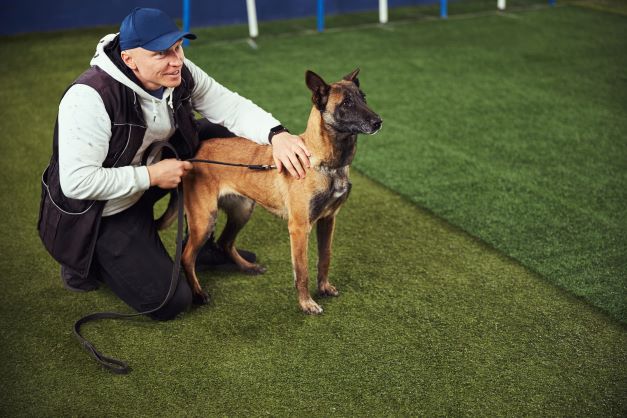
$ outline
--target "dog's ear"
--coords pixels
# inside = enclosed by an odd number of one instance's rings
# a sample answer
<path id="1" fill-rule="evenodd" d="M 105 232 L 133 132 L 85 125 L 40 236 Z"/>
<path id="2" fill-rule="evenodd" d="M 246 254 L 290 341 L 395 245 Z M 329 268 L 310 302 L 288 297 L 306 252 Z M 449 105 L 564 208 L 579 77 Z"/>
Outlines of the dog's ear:
<path id="1" fill-rule="evenodd" d="M 325 108 L 327 103 L 330 87 L 320 76 L 313 72 L 307 69 L 306 76 L 306 83 L 308 87 L 312 92 L 312 100 L 315 106 L 322 112 Z"/>
<path id="2" fill-rule="evenodd" d="M 357 68 L 349 74 L 343 77 L 343 79 L 347 81 L 352 81 L 358 88 L 359 86 L 359 81 L 357 77 L 358 73 L 359 75 L 360 70 L 361 69 Z"/>

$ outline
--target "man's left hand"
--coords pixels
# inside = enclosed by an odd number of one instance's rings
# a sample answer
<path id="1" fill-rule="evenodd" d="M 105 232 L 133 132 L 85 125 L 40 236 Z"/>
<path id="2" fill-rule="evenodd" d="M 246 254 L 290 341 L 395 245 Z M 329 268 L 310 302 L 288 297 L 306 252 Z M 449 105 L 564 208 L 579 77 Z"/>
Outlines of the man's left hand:
<path id="1" fill-rule="evenodd" d="M 285 168 L 294 178 L 301 179 L 305 177 L 305 167 L 309 168 L 310 164 L 309 157 L 311 154 L 300 137 L 286 132 L 282 132 L 272 137 L 273 159 L 280 174 Z"/>

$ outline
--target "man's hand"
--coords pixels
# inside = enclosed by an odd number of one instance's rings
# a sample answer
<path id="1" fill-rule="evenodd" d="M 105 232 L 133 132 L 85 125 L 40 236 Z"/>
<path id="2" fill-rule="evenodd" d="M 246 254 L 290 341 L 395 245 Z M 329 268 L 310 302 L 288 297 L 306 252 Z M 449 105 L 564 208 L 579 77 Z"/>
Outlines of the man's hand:
<path id="1" fill-rule="evenodd" d="M 280 174 L 285 168 L 294 178 L 301 179 L 305 177 L 305 172 L 304 167 L 310 167 L 309 157 L 311 154 L 300 137 L 285 131 L 275 135 L 272 139 L 273 157 L 275 164 Z"/>
<path id="2" fill-rule="evenodd" d="M 155 164 L 147 166 L 150 179 L 150 186 L 157 186 L 163 189 L 171 189 L 177 187 L 184 175 L 193 168 L 193 164 L 187 161 L 181 161 L 174 159 L 165 159 Z"/>

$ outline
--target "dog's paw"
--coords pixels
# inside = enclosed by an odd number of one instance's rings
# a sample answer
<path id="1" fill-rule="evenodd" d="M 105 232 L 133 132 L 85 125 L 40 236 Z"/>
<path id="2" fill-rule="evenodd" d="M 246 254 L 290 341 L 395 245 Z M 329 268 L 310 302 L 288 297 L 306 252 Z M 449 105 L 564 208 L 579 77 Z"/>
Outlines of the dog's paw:
<path id="1" fill-rule="evenodd" d="M 321 296 L 330 296 L 335 297 L 339 295 L 339 291 L 332 285 L 330 284 L 326 284 L 328 285 L 319 288 L 318 291 L 318 295 Z"/>
<path id="2" fill-rule="evenodd" d="M 247 274 L 252 275 L 257 275 L 264 274 L 267 270 L 268 269 L 258 264 L 255 264 L 251 267 L 243 268 L 242 271 Z"/>
<path id="3" fill-rule="evenodd" d="M 311 315 L 315 315 L 320 314 L 323 312 L 323 308 L 319 305 L 312 299 L 310 299 L 299 303 L 302 311 L 307 314 Z"/>
<path id="4" fill-rule="evenodd" d="M 193 304 L 198 305 L 205 305 L 209 303 L 210 302 L 210 298 L 209 294 L 205 291 L 203 290 L 202 289 L 200 293 L 193 293 L 193 299 L 192 297 Z"/>

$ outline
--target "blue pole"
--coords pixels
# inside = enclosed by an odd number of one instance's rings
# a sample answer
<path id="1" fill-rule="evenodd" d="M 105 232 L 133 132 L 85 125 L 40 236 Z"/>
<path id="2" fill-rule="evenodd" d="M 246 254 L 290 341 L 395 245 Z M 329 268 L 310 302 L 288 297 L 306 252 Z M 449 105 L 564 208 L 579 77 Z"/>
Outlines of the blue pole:
<path id="1" fill-rule="evenodd" d="M 550 6 L 555 6 L 556 2 L 556 0 L 550 0 L 548 1 Z"/>
<path id="2" fill-rule="evenodd" d="M 440 17 L 444 19 L 447 18 L 448 14 L 447 9 L 447 0 L 440 0 Z"/>
<path id="3" fill-rule="evenodd" d="M 183 31 L 189 31 L 190 27 L 190 16 L 191 0 L 183 0 Z M 186 46 L 189 44 L 189 40 L 184 38 L 183 45 Z"/>
<path id="4" fill-rule="evenodd" d="M 317 3 L 317 31 L 321 33 L 324 29 L 324 0 L 318 0 Z"/>

